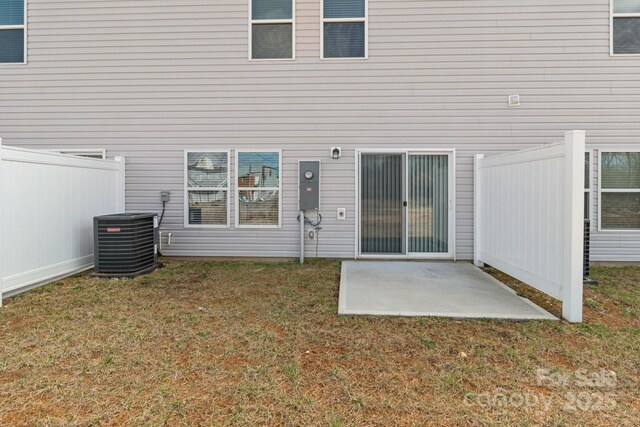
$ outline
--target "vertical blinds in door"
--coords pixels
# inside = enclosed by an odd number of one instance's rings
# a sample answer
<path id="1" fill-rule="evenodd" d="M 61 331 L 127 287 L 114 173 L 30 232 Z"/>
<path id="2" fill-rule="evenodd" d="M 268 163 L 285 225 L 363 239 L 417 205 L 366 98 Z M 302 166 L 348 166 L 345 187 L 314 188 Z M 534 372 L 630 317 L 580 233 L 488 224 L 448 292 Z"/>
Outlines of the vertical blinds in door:
<path id="1" fill-rule="evenodd" d="M 363 154 L 361 158 L 361 254 L 403 254 L 404 235 L 403 222 L 403 172 L 404 154 Z"/>
<path id="2" fill-rule="evenodd" d="M 408 238 L 409 252 L 416 253 L 448 253 L 448 155 L 410 155 L 408 171 Z"/>

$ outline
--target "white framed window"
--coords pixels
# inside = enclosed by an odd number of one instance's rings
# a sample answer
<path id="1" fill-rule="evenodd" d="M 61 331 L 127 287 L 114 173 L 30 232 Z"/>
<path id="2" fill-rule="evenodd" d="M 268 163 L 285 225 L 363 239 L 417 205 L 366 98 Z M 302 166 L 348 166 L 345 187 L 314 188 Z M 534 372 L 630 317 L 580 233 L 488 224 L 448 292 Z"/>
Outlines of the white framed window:
<path id="1" fill-rule="evenodd" d="M 584 211 L 584 219 L 591 219 L 592 195 L 592 179 L 591 166 L 593 159 L 593 151 L 590 150 L 585 152 L 585 170 Z"/>
<path id="2" fill-rule="evenodd" d="M 236 150 L 235 164 L 236 170 L 235 225 L 239 228 L 281 228 L 281 221 L 282 200 L 281 193 L 281 177 L 282 161 L 281 150 Z"/>
<path id="3" fill-rule="evenodd" d="M 0 64 L 26 64 L 26 41 L 27 27 L 26 23 L 27 9 L 27 0 L 0 0 Z"/>
<path id="4" fill-rule="evenodd" d="M 295 0 L 249 0 L 249 60 L 290 60 L 295 59 Z"/>
<path id="5" fill-rule="evenodd" d="M 610 54 L 618 56 L 631 55 L 640 55 L 640 0 L 610 0 Z"/>
<path id="6" fill-rule="evenodd" d="M 603 231 L 640 231 L 640 151 L 607 149 L 598 151 L 598 209 L 599 229 Z"/>
<path id="7" fill-rule="evenodd" d="M 228 228 L 230 223 L 230 207 L 229 203 L 230 181 L 230 169 L 229 165 L 230 151 L 216 151 L 191 150 L 185 151 L 184 160 L 185 179 L 184 200 L 184 227 L 215 228 Z"/>
<path id="8" fill-rule="evenodd" d="M 321 0 L 321 59 L 327 59 L 366 59 L 368 55 L 368 0 Z"/>

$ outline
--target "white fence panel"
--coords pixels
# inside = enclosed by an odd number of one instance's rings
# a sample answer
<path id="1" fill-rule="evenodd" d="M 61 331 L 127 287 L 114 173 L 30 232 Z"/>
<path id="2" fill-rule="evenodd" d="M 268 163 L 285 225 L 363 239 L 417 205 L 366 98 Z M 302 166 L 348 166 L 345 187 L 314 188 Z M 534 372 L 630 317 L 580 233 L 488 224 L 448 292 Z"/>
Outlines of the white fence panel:
<path id="1" fill-rule="evenodd" d="M 571 321 L 582 321 L 582 286 L 584 169 L 585 131 L 571 131 L 566 133 L 564 142 L 506 154 L 488 157 L 477 154 L 475 168 L 474 222 L 475 236 L 475 261 L 478 266 L 487 263 L 552 296 L 563 301 L 563 316 Z"/>
<path id="2" fill-rule="evenodd" d="M 0 139 L 0 305 L 2 298 L 48 282 L 93 267 L 93 217 L 97 215 L 124 212 L 124 159 L 104 160 L 70 156 L 3 146 Z"/>

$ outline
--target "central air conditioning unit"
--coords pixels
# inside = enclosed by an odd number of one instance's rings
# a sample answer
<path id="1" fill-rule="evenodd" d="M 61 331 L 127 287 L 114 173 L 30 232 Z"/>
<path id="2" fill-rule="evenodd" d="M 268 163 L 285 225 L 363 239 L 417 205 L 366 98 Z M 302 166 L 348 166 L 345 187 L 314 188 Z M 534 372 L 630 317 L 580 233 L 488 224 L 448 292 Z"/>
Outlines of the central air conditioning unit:
<path id="1" fill-rule="evenodd" d="M 125 213 L 108 215 L 94 217 L 94 268 L 98 277 L 133 277 L 151 272 L 158 266 L 157 257 L 158 250 L 157 246 L 158 240 L 158 215 L 149 213 Z"/>

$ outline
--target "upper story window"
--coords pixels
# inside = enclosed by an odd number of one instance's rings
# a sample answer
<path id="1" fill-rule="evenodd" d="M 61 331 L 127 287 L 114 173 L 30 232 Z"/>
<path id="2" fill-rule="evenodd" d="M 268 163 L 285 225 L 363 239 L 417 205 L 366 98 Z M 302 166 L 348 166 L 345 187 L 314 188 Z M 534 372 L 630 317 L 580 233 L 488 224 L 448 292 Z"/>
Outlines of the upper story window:
<path id="1" fill-rule="evenodd" d="M 25 0 L 0 0 L 0 63 L 25 63 L 25 58 Z"/>
<path id="2" fill-rule="evenodd" d="M 640 54 L 640 0 L 613 0 L 613 4 L 611 24 L 611 42 L 612 54 L 617 55 Z"/>
<path id="3" fill-rule="evenodd" d="M 367 0 L 323 0 L 322 9 L 322 58 L 366 58 L 368 53 L 367 42 L 368 23 Z"/>
<path id="4" fill-rule="evenodd" d="M 250 54 L 249 55 L 250 59 L 294 59 L 295 43 L 294 30 L 295 26 L 294 15 L 295 0 L 251 0 Z"/>

